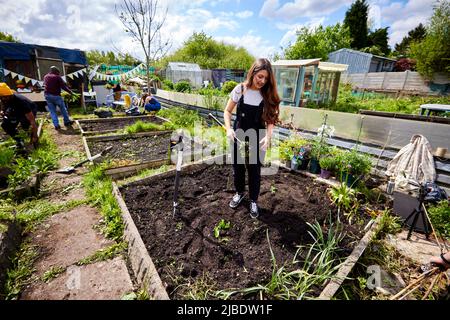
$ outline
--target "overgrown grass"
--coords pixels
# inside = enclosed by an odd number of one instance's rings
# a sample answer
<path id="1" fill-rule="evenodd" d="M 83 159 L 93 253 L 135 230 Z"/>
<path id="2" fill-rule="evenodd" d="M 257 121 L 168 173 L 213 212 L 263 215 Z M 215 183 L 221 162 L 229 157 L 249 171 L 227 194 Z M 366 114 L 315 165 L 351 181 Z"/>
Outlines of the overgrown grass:
<path id="1" fill-rule="evenodd" d="M 104 174 L 105 165 L 93 166 L 88 174 L 85 175 L 83 179 L 83 184 L 85 188 L 89 203 L 98 207 L 104 219 L 102 231 L 107 237 L 117 241 L 120 241 L 122 237 L 124 228 L 121 216 L 121 211 L 113 193 L 112 184 L 111 179 Z"/>
<path id="2" fill-rule="evenodd" d="M 384 97 L 368 93 L 363 97 L 352 92 L 351 86 L 340 84 L 338 96 L 336 103 L 316 105 L 315 103 L 309 103 L 307 106 L 311 108 L 331 110 L 352 113 L 357 113 L 361 110 L 368 110 L 400 113 L 411 114 L 419 114 L 420 105 L 425 104 L 450 104 L 450 97 L 404 97 L 394 98 Z"/>
<path id="3" fill-rule="evenodd" d="M 47 283 L 61 274 L 65 272 L 67 268 L 59 266 L 53 266 L 43 274 L 41 278 L 42 281 Z"/>
<path id="4" fill-rule="evenodd" d="M 109 260 L 124 252 L 127 248 L 127 243 L 123 242 L 119 242 L 112 245 L 106 248 L 102 249 L 99 250 L 92 255 L 83 259 L 82 259 L 75 264 L 79 266 L 90 264 L 101 261 Z"/>
<path id="5" fill-rule="evenodd" d="M 35 270 L 33 267 L 34 262 L 38 256 L 38 252 L 37 247 L 32 245 L 29 241 L 25 241 L 27 242 L 23 242 L 15 256 L 12 260 L 12 266 L 9 270 L 8 268 L 5 286 L 5 300 L 17 300 L 23 287 L 32 282 L 33 280 L 32 275 Z"/>
<path id="6" fill-rule="evenodd" d="M 227 299 L 233 295 L 238 294 L 259 296 L 260 299 L 279 299 L 283 300 L 298 299 L 305 299 L 314 298 L 312 295 L 322 288 L 326 282 L 334 278 L 337 271 L 341 265 L 341 261 L 337 254 L 339 250 L 339 243 L 342 239 L 343 235 L 339 231 L 337 226 L 331 224 L 326 235 L 317 221 L 313 224 L 308 224 L 312 231 L 307 231 L 314 241 L 311 245 L 299 247 L 292 261 L 280 267 L 277 263 L 271 245 L 268 230 L 266 234 L 271 256 L 272 264 L 272 275 L 270 279 L 267 283 L 248 288 L 236 290 L 222 290 L 216 293 L 220 298 Z"/>
<path id="7" fill-rule="evenodd" d="M 47 218 L 62 211 L 68 211 L 87 202 L 84 200 L 73 200 L 59 204 L 55 204 L 43 199 L 39 199 L 35 200 L 31 200 L 18 204 L 11 200 L 8 200 L 0 202 L 0 219 L 5 220 L 14 220 L 24 226 L 23 232 L 26 233 L 32 231 L 36 226 L 38 224 Z"/>
<path id="8" fill-rule="evenodd" d="M 0 145 L 0 168 L 3 167 L 10 167 L 12 164 L 13 159 L 15 155 L 15 152 L 13 148 L 4 145 Z"/>
<path id="9" fill-rule="evenodd" d="M 166 165 L 164 165 L 160 167 L 155 169 L 146 169 L 142 171 L 137 175 L 124 179 L 116 183 L 120 186 L 139 180 L 158 174 L 169 171 L 170 170 L 174 168 L 174 166 Z"/>
<path id="10" fill-rule="evenodd" d="M 174 130 L 176 127 L 174 123 L 170 122 L 164 122 L 163 124 L 159 124 L 148 122 L 144 122 L 140 120 L 131 125 L 124 128 L 124 132 L 128 134 L 140 133 L 141 132 L 161 131 Z"/>
<path id="11" fill-rule="evenodd" d="M 202 119 L 198 112 L 192 110 L 188 110 L 178 107 L 167 109 L 162 109 L 158 112 L 158 116 L 165 118 L 169 120 L 178 128 L 193 128 L 196 122 L 202 123 Z"/>

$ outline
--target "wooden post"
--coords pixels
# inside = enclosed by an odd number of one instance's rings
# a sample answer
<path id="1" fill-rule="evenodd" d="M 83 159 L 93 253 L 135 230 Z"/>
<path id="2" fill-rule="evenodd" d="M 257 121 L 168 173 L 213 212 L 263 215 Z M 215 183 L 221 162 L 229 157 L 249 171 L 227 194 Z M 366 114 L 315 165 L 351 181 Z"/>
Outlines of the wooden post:
<path id="1" fill-rule="evenodd" d="M 408 79 L 409 71 L 410 70 L 407 70 L 405 71 L 406 75 L 405 73 L 404 83 L 402 87 L 402 90 L 400 91 L 404 91 L 405 89 L 406 84 Z"/>
<path id="2" fill-rule="evenodd" d="M 384 90 L 385 88 L 385 83 L 387 75 L 387 72 L 384 72 L 384 77 L 382 82 L 381 89 Z"/>
<path id="3" fill-rule="evenodd" d="M 81 105 L 83 108 L 85 113 L 87 113 L 87 111 L 85 103 L 84 94 L 83 95 L 84 91 L 84 81 L 82 81 L 81 86 Z"/>

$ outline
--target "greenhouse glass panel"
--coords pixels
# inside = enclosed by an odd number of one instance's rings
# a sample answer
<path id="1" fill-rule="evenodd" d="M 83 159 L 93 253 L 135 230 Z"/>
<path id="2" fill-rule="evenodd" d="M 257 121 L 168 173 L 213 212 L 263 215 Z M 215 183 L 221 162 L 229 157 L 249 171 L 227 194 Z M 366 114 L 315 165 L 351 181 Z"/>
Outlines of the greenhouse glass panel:
<path id="1" fill-rule="evenodd" d="M 277 90 L 278 88 L 278 93 L 282 101 L 283 102 L 289 104 L 295 104 L 295 94 L 297 85 L 297 81 L 299 72 L 299 69 L 285 68 L 276 68 L 275 73 L 278 85 Z"/>

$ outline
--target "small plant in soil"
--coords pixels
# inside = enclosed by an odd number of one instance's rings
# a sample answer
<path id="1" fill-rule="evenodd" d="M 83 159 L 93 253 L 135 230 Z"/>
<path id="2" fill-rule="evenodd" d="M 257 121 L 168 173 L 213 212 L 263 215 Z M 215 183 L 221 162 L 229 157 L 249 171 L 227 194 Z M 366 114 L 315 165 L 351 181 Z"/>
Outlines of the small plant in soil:
<path id="1" fill-rule="evenodd" d="M 271 185 L 271 186 L 270 190 L 272 194 L 275 194 L 277 191 L 277 187 L 276 189 L 275 185 Z"/>
<path id="2" fill-rule="evenodd" d="M 356 192 L 345 184 L 341 182 L 338 186 L 334 186 L 329 189 L 329 196 L 331 201 L 337 205 L 339 211 L 343 211 L 345 216 L 347 217 L 350 224 L 354 216 L 358 210 L 358 205 L 356 197 Z"/>
<path id="3" fill-rule="evenodd" d="M 231 227 L 231 223 L 224 220 L 224 219 L 220 219 L 222 220 L 214 227 L 214 237 L 222 241 L 227 241 L 228 239 L 224 237 L 223 237 L 227 230 L 229 230 Z"/>

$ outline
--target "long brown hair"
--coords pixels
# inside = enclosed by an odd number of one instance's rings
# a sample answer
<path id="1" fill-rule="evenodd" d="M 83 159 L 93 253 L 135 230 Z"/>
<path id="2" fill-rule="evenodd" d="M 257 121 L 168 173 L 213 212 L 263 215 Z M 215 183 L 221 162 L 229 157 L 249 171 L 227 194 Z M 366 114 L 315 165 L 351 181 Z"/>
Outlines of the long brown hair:
<path id="1" fill-rule="evenodd" d="M 252 86 L 254 77 L 260 70 L 266 70 L 268 73 L 268 79 L 264 86 L 260 89 L 264 102 L 263 121 L 267 124 L 275 124 L 279 122 L 279 109 L 280 99 L 277 90 L 277 86 L 271 64 L 268 60 L 264 58 L 260 58 L 254 62 L 247 75 L 245 83 L 247 87 Z"/>

